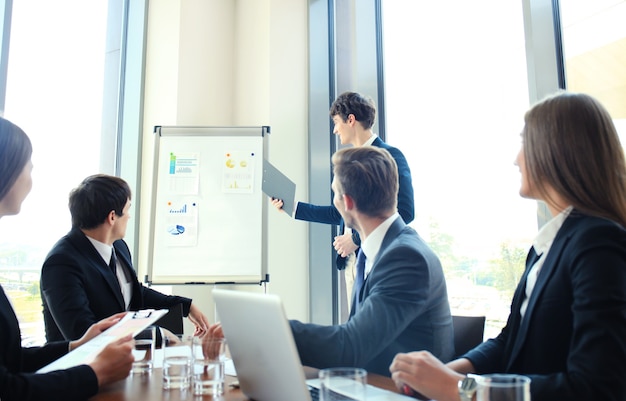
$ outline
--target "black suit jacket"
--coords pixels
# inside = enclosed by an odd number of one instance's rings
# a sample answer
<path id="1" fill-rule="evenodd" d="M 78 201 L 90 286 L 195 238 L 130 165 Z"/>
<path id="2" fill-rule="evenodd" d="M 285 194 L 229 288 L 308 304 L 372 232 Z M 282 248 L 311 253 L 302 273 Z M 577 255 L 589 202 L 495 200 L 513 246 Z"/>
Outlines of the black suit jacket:
<path id="1" fill-rule="evenodd" d="M 626 229 L 608 220 L 583 215 L 573 210 L 558 232 L 541 269 L 523 319 L 519 312 L 524 296 L 528 266 L 515 293 L 507 323 L 499 336 L 484 343 L 465 355 L 473 364 L 479 374 L 501 372 L 525 374 L 531 378 L 531 396 L 533 401 L 564 400 L 587 400 L 620 401 L 626 400 Z"/>
<path id="2" fill-rule="evenodd" d="M 57 401 L 83 400 L 97 393 L 98 389 L 97 377 L 89 366 L 83 365 L 65 370 L 56 371 L 44 374 L 33 373 L 38 369 L 66 354 L 68 350 L 68 342 L 50 343 L 43 347 L 21 348 L 21 335 L 17 319 L 12 307 L 2 288 L 0 286 L 0 398 L 4 401 Z"/>
<path id="3" fill-rule="evenodd" d="M 41 273 L 40 285 L 47 341 L 65 340 L 79 339 L 92 324 L 102 319 L 126 310 L 123 298 L 116 277 L 89 240 L 81 230 L 75 228 L 57 242 L 44 261 Z M 184 316 L 188 315 L 192 299 L 176 296 L 168 296 L 140 284 L 133 268 L 129 248 L 123 240 L 118 240 L 113 244 L 119 262 L 130 275 L 132 284 L 132 295 L 128 310 L 137 310 L 147 308 L 166 308 L 182 302 Z"/>
<path id="4" fill-rule="evenodd" d="M 408 163 L 400 150 L 385 143 L 377 136 L 371 146 L 382 148 L 388 151 L 394 159 L 398 168 L 399 179 L 398 202 L 397 206 L 398 212 L 407 225 L 414 220 L 414 193 L 411 174 Z M 344 234 L 344 223 L 340 213 L 333 205 L 327 206 L 318 206 L 303 202 L 299 202 L 296 210 L 295 219 L 313 222 L 340 225 L 339 233 Z M 345 266 L 345 259 L 337 255 L 337 266 L 341 271 Z"/>

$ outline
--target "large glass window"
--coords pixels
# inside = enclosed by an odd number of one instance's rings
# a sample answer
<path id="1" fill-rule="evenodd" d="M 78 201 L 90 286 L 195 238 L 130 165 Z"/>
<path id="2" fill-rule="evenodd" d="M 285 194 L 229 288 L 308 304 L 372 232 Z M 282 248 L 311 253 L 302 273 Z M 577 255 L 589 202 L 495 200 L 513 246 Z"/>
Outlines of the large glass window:
<path id="1" fill-rule="evenodd" d="M 0 242 L 0 281 L 12 302 L 20 321 L 24 345 L 44 343 L 44 332 L 39 289 L 39 274 L 44 258 L 56 241 L 70 229 L 70 219 L 67 203 L 69 193 L 85 176 L 99 172 L 101 150 L 100 145 L 105 47 L 108 0 L 31 0 L 13 2 L 5 110 L 4 116 L 24 129 L 33 143 L 33 190 L 24 203 L 20 215 L 2 218 Z"/>
<path id="2" fill-rule="evenodd" d="M 497 0 L 422 2 L 382 0 L 385 82 L 386 141 L 404 152 L 412 171 L 416 216 L 412 225 L 440 257 L 446 276 L 453 315 L 487 315 L 486 338 L 497 334 L 506 321 L 513 292 L 524 270 L 525 257 L 537 232 L 537 202 L 518 197 L 520 175 L 514 161 L 520 146 L 520 133 L 523 126 L 523 114 L 529 105 L 522 3 Z"/>
<path id="3" fill-rule="evenodd" d="M 611 114 L 621 136 L 622 144 L 626 144 L 626 23 L 626 0 L 607 0 L 588 2 L 576 0 L 560 0 L 564 61 L 567 89 L 587 93 L 601 101 Z"/>

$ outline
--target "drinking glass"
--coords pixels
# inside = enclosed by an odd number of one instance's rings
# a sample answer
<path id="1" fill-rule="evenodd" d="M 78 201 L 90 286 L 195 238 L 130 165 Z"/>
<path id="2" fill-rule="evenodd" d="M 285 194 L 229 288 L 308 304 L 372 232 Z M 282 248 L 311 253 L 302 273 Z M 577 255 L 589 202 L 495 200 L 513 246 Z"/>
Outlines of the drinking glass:
<path id="1" fill-rule="evenodd" d="M 141 374 L 148 374 L 152 372 L 154 358 L 156 338 L 156 326 L 149 326 L 135 336 L 135 345 L 133 351 L 133 355 L 135 359 L 132 365 L 131 373 L 134 375 Z"/>
<path id="2" fill-rule="evenodd" d="M 346 368 L 329 368 L 320 370 L 318 375 L 320 382 L 320 401 L 330 401 L 338 399 L 351 399 L 360 401 L 365 400 L 365 396 L 367 383 L 367 373 L 365 369 L 348 367 Z"/>
<path id="3" fill-rule="evenodd" d="M 192 357 L 191 336 L 177 335 L 170 335 L 163 337 L 163 366 L 162 370 L 163 380 L 163 389 L 187 389 L 190 385 L 191 381 Z"/>
<path id="4" fill-rule="evenodd" d="M 530 401 L 530 378 L 522 375 L 510 374 L 490 374 L 486 375 L 476 376 L 477 388 L 477 401 Z"/>
<path id="5" fill-rule="evenodd" d="M 193 360 L 192 383 L 193 393 L 197 395 L 207 394 L 216 395 L 223 394 L 224 390 L 224 371 L 226 340 L 223 338 L 212 337 L 208 335 L 202 336 L 195 336 L 192 343 L 193 351 Z"/>

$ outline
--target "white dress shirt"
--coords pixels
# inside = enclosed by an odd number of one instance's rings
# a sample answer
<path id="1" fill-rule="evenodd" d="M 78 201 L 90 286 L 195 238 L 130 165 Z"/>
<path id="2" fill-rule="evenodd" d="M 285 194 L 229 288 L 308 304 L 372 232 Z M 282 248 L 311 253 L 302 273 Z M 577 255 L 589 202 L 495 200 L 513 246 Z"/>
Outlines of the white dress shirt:
<path id="1" fill-rule="evenodd" d="M 116 267 L 116 274 L 117 278 L 125 304 L 125 309 L 128 310 L 128 309 L 132 295 L 132 286 L 129 280 L 127 280 L 126 276 L 120 264 L 119 258 L 116 258 L 117 262 Z M 105 262 L 108 265 L 110 261 L 113 250 L 113 247 L 87 236 L 89 240 L 94 246 Z"/>
<path id="2" fill-rule="evenodd" d="M 380 224 L 377 228 L 373 230 L 361 244 L 361 249 L 364 253 L 366 257 L 364 279 L 367 277 L 372 268 L 374 262 L 380 249 L 383 240 L 389 228 L 396 219 L 400 217 L 399 213 L 397 212 Z"/>

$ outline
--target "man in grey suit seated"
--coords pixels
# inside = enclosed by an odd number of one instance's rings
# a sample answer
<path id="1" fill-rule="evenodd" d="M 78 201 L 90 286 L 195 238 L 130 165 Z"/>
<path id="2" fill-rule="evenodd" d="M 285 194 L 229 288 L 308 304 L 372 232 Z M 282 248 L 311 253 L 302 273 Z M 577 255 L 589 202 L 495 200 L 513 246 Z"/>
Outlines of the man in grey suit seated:
<path id="1" fill-rule="evenodd" d="M 348 226 L 360 233 L 361 249 L 357 258 L 357 271 L 349 320 L 344 324 L 329 326 L 302 323 L 294 320 L 290 322 L 302 363 L 317 368 L 344 366 L 361 367 L 371 372 L 389 376 L 389 366 L 397 352 L 427 350 L 446 361 L 453 356 L 453 330 L 445 280 L 439 259 L 413 229 L 407 226 L 397 212 L 398 172 L 396 163 L 387 150 L 374 147 L 359 147 L 340 150 L 333 155 L 334 177 L 332 185 L 335 206 Z M 363 271 L 362 281 L 357 277 Z"/>

